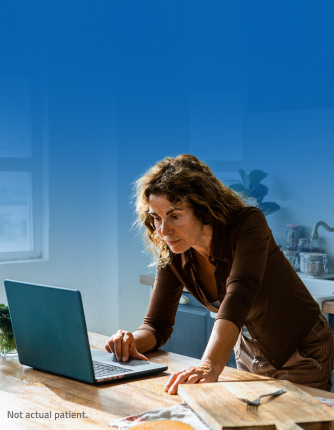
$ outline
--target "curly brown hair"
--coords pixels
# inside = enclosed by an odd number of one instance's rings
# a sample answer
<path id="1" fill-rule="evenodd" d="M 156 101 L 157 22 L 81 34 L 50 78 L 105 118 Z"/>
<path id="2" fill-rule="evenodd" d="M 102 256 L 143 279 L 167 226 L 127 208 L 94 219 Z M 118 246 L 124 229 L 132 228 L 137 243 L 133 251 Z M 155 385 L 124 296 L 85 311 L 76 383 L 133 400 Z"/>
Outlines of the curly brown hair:
<path id="1" fill-rule="evenodd" d="M 195 217 L 205 225 L 220 222 L 224 224 L 229 224 L 234 214 L 244 207 L 249 205 L 244 199 L 229 188 L 216 178 L 209 167 L 195 156 L 188 154 L 180 154 L 176 158 L 167 157 L 152 167 L 139 179 L 135 183 L 136 209 L 138 218 L 136 224 L 140 227 L 144 227 L 144 241 L 147 249 L 155 254 L 158 266 L 164 267 L 172 261 L 172 254 L 167 244 L 156 233 L 152 217 L 149 214 L 149 198 L 151 194 L 158 195 L 165 194 L 173 206 L 182 202 L 188 202 L 193 209 Z"/>

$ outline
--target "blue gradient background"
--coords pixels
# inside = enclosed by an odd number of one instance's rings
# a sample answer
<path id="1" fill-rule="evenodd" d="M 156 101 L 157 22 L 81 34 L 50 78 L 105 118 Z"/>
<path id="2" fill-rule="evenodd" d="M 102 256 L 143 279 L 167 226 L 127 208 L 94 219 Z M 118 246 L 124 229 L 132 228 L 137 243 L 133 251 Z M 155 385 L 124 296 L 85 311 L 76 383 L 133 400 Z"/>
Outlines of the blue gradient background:
<path id="1" fill-rule="evenodd" d="M 333 4 L 329 1 L 318 3 L 293 0 L 273 3 L 266 1 L 122 1 L 105 1 L 89 2 L 85 1 L 7 2 L 0 7 L 1 25 L 0 76 L 28 72 L 37 82 L 46 82 L 48 139 L 41 143 L 48 146 L 49 260 L 44 262 L 1 265 L 1 276 L 80 289 L 83 293 L 89 329 L 107 334 L 119 327 L 133 330 L 143 319 L 149 296 L 148 287 L 139 285 L 139 276 L 148 272 L 149 256 L 142 252 L 143 246 L 136 232 L 130 228 L 135 218 L 131 202 L 132 184 L 146 169 L 164 157 L 189 152 L 199 156 L 221 177 L 240 168 L 247 170 L 260 169 L 270 173 L 264 182 L 270 189 L 265 200 L 278 202 L 283 209 L 267 217 L 277 242 L 285 246 L 286 223 L 302 224 L 305 237 L 319 219 L 334 225 L 333 159 L 334 109 Z M 323 250 L 329 254 L 330 271 L 334 272 L 334 235 L 322 230 Z"/>

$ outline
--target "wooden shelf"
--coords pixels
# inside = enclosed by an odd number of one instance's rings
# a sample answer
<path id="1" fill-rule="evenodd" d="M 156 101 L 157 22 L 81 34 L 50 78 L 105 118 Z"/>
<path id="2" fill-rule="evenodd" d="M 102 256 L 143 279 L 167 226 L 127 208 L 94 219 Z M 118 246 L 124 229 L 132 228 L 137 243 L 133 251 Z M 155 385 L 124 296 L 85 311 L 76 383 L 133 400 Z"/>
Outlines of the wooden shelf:
<path id="1" fill-rule="evenodd" d="M 153 275 L 140 275 L 140 284 L 148 285 L 153 286 L 155 281 L 155 276 Z"/>
<path id="2" fill-rule="evenodd" d="M 322 304 L 322 312 L 332 314 L 334 314 L 334 301 L 323 301 Z"/>
<path id="3" fill-rule="evenodd" d="M 140 275 L 140 284 L 152 286 L 153 288 L 155 280 L 155 276 L 153 275 Z M 188 292 L 186 288 L 183 288 L 184 293 L 185 292 Z"/>

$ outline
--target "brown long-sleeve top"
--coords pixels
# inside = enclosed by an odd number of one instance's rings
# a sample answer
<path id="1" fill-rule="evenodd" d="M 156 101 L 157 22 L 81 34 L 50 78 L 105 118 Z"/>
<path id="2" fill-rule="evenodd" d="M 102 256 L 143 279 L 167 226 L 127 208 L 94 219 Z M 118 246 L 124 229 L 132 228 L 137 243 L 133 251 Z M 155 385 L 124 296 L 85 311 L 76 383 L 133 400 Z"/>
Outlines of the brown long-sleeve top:
<path id="1" fill-rule="evenodd" d="M 213 265 L 218 297 L 220 305 L 216 319 L 225 319 L 231 321 L 241 330 L 244 323 L 250 334 L 265 357 L 276 369 L 280 369 L 293 353 L 314 324 L 320 311 L 319 307 L 276 243 L 265 218 L 261 211 L 253 207 L 248 207 L 240 210 L 229 225 L 218 223 L 213 225 L 213 234 L 209 259 Z M 171 336 L 179 301 L 184 287 L 211 312 L 217 312 L 217 308 L 213 307 L 206 296 L 205 289 L 199 283 L 194 260 L 190 249 L 184 253 L 173 255 L 173 260 L 167 267 L 158 269 L 154 286 L 147 313 L 143 324 L 137 330 L 149 330 L 156 338 L 156 347 L 162 346 Z"/>

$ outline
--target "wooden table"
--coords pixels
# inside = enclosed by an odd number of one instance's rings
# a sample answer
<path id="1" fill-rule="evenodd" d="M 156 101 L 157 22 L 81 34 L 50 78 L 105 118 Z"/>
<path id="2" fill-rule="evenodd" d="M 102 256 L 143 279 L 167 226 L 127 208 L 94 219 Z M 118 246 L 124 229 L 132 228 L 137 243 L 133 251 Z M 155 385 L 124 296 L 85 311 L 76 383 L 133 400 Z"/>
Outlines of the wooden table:
<path id="1" fill-rule="evenodd" d="M 140 413 L 153 408 L 172 406 L 182 401 L 179 396 L 172 396 L 164 392 L 163 388 L 170 374 L 189 366 L 196 365 L 199 360 L 163 351 L 156 351 L 146 354 L 151 361 L 167 364 L 169 369 L 161 374 L 149 377 L 95 386 L 35 370 L 29 367 L 20 365 L 17 357 L 7 358 L 0 358 L 0 430 L 52 428 L 56 429 L 109 429 L 108 423 L 114 419 Z M 221 381 L 267 379 L 249 373 L 229 368 L 225 368 L 220 377 Z M 106 336 L 89 333 L 91 347 L 104 350 Z M 310 388 L 300 387 L 314 396 L 334 398 L 334 394 Z M 26 413 L 51 413 L 51 417 L 38 417 L 26 418 Z M 62 418 L 55 419 L 55 413 L 64 414 Z M 17 414 L 17 418 L 9 418 L 8 413 Z M 66 417 L 66 412 L 80 415 Z"/>

